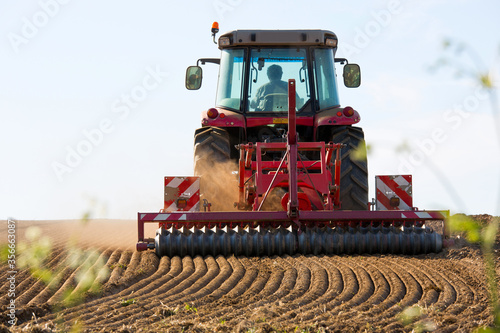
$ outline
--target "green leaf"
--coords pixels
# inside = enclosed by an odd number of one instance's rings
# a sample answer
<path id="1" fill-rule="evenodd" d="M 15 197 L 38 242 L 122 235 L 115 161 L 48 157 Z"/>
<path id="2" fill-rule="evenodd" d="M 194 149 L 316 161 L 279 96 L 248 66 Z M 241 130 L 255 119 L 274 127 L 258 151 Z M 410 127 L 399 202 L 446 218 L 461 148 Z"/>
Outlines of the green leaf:
<path id="1" fill-rule="evenodd" d="M 467 240 L 472 243 L 477 243 L 481 241 L 481 226 L 475 221 L 463 215 L 455 215 L 450 217 L 447 222 L 451 232 L 458 232 L 458 233 L 462 232 L 466 233 Z"/>
<path id="2" fill-rule="evenodd" d="M 136 300 L 134 299 L 130 299 L 128 300 L 122 299 L 120 303 L 123 306 L 128 306 L 132 304 L 135 304 L 136 302 Z"/>
<path id="3" fill-rule="evenodd" d="M 7 263 L 8 258 L 9 254 L 9 248 L 7 244 L 3 244 L 1 245 L 0 246 L 0 262 L 3 263 Z"/>
<path id="4" fill-rule="evenodd" d="M 371 148 L 369 145 L 368 147 L 364 141 L 361 141 L 358 146 L 357 148 L 352 151 L 351 152 L 351 157 L 353 160 L 362 161 L 367 159 L 367 155 Z"/>
<path id="5" fill-rule="evenodd" d="M 415 306 L 409 307 L 405 309 L 401 314 L 400 312 L 399 318 L 403 325 L 408 325 L 422 316 L 422 310 L 419 306 Z"/>
<path id="6" fill-rule="evenodd" d="M 482 235 L 484 243 L 484 245 L 489 247 L 493 246 L 494 243 L 498 232 L 499 226 L 499 224 L 498 219 L 494 218 L 483 230 Z"/>
<path id="7" fill-rule="evenodd" d="M 486 327 L 482 327 L 474 331 L 476 333 L 500 333 L 500 330 L 495 328 Z"/>
<path id="8" fill-rule="evenodd" d="M 47 269 L 34 269 L 32 273 L 32 274 L 35 278 L 40 279 L 46 284 L 48 285 L 51 281 L 53 279 L 53 275 L 51 271 Z"/>
<path id="9" fill-rule="evenodd" d="M 480 73 L 479 72 L 478 77 L 479 82 L 483 88 L 485 88 L 490 89 L 494 87 L 494 84 L 492 78 L 489 74 L 490 73 Z"/>

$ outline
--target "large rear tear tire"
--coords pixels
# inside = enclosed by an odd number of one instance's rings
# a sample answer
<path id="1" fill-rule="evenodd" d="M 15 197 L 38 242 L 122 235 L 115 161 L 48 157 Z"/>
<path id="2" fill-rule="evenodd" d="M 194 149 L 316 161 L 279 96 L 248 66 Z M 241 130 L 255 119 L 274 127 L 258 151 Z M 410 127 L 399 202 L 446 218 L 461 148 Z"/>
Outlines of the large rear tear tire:
<path id="1" fill-rule="evenodd" d="M 346 126 L 340 126 L 333 129 L 332 134 L 332 141 L 335 143 L 343 143 L 347 146 L 341 149 L 341 171 L 340 190 L 341 210 L 368 210 L 368 173 L 366 151 L 366 145 L 364 139 L 364 134 L 362 129 L 358 127 Z"/>
<path id="2" fill-rule="evenodd" d="M 235 164 L 231 161 L 230 154 L 230 137 L 227 131 L 221 128 L 213 127 L 199 129 L 195 134 L 194 141 L 194 174 L 201 177 L 200 186 L 201 199 L 207 199 L 212 205 L 211 209 L 215 211 L 231 210 L 235 201 L 233 192 L 237 190 L 237 185 L 227 183 L 233 181 L 231 172 L 235 169 Z"/>

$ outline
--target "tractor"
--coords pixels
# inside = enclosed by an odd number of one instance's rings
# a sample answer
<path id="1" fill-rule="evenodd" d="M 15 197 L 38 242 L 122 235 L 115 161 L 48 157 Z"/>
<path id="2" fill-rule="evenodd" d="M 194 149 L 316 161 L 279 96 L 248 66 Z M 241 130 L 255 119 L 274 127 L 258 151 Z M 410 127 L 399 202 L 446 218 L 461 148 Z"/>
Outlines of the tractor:
<path id="1" fill-rule="evenodd" d="M 325 30 L 234 30 L 221 35 L 216 43 L 221 51 L 221 58 L 199 58 L 196 65 L 187 67 L 185 81 L 186 89 L 197 90 L 202 86 L 203 71 L 200 65 L 215 64 L 220 67 L 215 106 L 201 113 L 201 126 L 194 133 L 194 177 L 165 177 L 165 204 L 159 213 L 138 213 L 138 250 L 155 249 L 158 255 L 259 255 L 357 253 L 402 253 L 413 254 L 441 251 L 444 236 L 425 225 L 429 221 L 441 221 L 444 226 L 448 211 L 420 211 L 412 205 L 411 175 L 377 176 L 377 200 L 368 201 L 368 176 L 366 147 L 363 130 L 357 125 L 360 121 L 360 114 L 350 106 L 340 106 L 336 64 L 342 66 L 342 81 L 347 88 L 358 88 L 361 82 L 360 67 L 344 58 L 335 57 L 339 40 L 333 32 Z M 159 223 L 155 239 L 144 237 L 144 223 Z M 218 31 L 218 23 L 213 23 L 212 34 L 214 42 Z M 228 193 L 227 189 L 234 189 L 234 196 Z"/>

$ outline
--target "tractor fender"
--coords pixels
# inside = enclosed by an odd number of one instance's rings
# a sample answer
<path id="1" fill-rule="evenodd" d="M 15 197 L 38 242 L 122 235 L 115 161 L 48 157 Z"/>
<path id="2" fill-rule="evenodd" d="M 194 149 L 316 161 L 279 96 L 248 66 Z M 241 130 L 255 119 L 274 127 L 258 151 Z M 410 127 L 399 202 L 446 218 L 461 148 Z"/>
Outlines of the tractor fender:
<path id="1" fill-rule="evenodd" d="M 236 112 L 221 108 L 210 108 L 210 109 L 203 111 L 201 115 L 201 123 L 203 127 L 209 126 L 212 127 L 221 127 L 226 128 L 230 127 L 239 128 L 245 128 L 246 124 L 245 117 L 241 114 Z M 210 113 L 211 117 L 208 117 Z"/>
<path id="2" fill-rule="evenodd" d="M 358 112 L 351 107 L 347 106 L 345 107 L 338 107 L 324 110 L 318 113 L 315 117 L 314 127 L 317 128 L 320 126 L 347 125 L 352 125 L 358 123 L 360 120 L 360 116 Z"/>

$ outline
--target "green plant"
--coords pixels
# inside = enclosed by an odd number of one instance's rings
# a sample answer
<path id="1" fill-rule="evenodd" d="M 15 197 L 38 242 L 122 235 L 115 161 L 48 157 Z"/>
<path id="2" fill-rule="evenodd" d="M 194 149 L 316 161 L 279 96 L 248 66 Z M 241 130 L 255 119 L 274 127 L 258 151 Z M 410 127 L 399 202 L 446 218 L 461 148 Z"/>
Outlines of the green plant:
<path id="1" fill-rule="evenodd" d="M 187 303 L 185 303 L 185 305 L 184 309 L 188 311 L 189 312 L 193 312 L 197 314 L 198 312 L 197 308 Z"/>
<path id="2" fill-rule="evenodd" d="M 136 302 L 136 300 L 134 299 L 130 299 L 128 300 L 122 299 L 120 302 L 121 305 L 124 306 L 128 306 L 132 304 L 135 304 Z"/>
<path id="3" fill-rule="evenodd" d="M 451 232 L 464 232 L 468 241 L 472 243 L 478 243 L 481 247 L 486 273 L 489 295 L 490 306 L 494 320 L 493 327 L 491 328 L 481 328 L 480 332 L 500 332 L 500 316 L 499 291 L 495 267 L 495 256 L 493 247 L 498 234 L 500 218 L 497 217 L 492 219 L 490 223 L 483 225 L 464 215 L 454 215 L 449 219 L 448 223 Z"/>
<path id="4" fill-rule="evenodd" d="M 76 321 L 72 326 L 69 332 L 72 333 L 78 333 L 83 332 L 84 328 L 84 326 L 82 322 L 80 321 Z"/>
<path id="5" fill-rule="evenodd" d="M 427 309 L 422 307 L 418 305 L 413 305 L 415 306 L 408 307 L 403 311 L 399 314 L 399 318 L 400 322 L 404 325 L 412 325 L 412 332 L 417 332 L 415 333 L 434 331 L 436 328 L 436 324 L 431 320 L 426 318 Z"/>
<path id="6" fill-rule="evenodd" d="M 109 269 L 113 270 L 118 267 L 118 268 L 125 269 L 127 268 L 127 265 L 126 264 L 118 263 L 114 263 L 109 266 Z"/>

